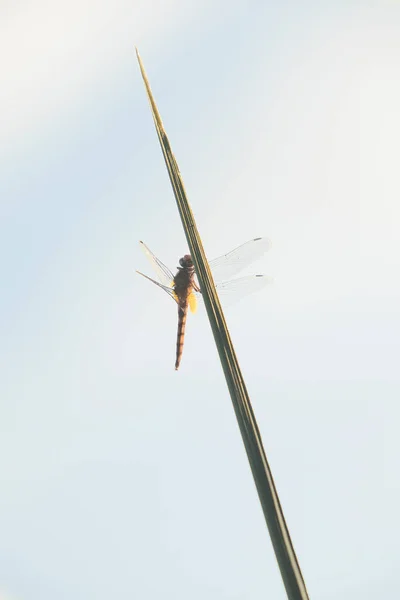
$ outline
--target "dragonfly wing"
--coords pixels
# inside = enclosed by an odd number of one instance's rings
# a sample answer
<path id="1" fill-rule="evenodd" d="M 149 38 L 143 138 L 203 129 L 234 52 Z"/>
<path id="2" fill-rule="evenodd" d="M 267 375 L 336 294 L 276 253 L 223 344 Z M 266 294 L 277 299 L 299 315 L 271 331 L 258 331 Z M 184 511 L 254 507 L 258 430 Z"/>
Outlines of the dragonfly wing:
<path id="1" fill-rule="evenodd" d="M 220 283 L 216 287 L 218 295 L 221 300 L 224 307 L 231 306 L 245 297 L 261 290 L 266 286 L 273 283 L 273 278 L 265 275 L 252 275 Z M 196 294 L 199 303 L 203 301 L 201 292 Z"/>
<path id="2" fill-rule="evenodd" d="M 171 288 L 174 279 L 174 275 L 172 273 L 151 251 L 144 243 L 145 242 L 140 241 L 140 245 L 144 253 L 151 264 L 152 268 L 161 284 L 166 287 Z"/>
<path id="3" fill-rule="evenodd" d="M 228 253 L 209 262 L 209 263 L 215 282 L 227 280 L 231 278 L 260 258 L 266 252 L 271 248 L 271 241 L 267 238 L 255 238 Z"/>
<path id="4" fill-rule="evenodd" d="M 259 291 L 273 282 L 273 278 L 265 275 L 253 275 L 231 280 L 226 282 L 223 282 L 217 285 L 217 292 L 224 306 L 228 306 L 232 305 L 249 295 Z"/>
<path id="5" fill-rule="evenodd" d="M 136 272 L 156 285 L 165 291 L 174 301 L 178 303 L 178 300 L 174 291 L 171 287 L 166 286 L 158 282 L 144 274 L 139 271 L 136 271 Z"/>

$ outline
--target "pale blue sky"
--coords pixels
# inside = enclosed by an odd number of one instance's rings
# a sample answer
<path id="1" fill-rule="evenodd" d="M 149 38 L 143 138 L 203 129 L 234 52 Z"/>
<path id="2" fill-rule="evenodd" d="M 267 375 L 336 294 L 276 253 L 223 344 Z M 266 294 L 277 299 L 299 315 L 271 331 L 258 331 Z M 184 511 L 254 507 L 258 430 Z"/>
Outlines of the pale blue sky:
<path id="1" fill-rule="evenodd" d="M 210 259 L 256 236 L 270 236 L 273 247 L 256 269 L 274 277 L 275 285 L 225 311 L 311 598 L 320 600 L 394 598 L 400 595 L 398 530 L 400 497 L 399 452 L 400 223 L 398 162 L 400 131 L 400 4 L 396 2 L 269 2 L 77 0 L 50 2 L 33 0 L 0 4 L 1 95 L 0 100 L 0 257 L 2 288 L 0 303 L 0 600 L 109 599 L 282 599 L 286 598 L 205 314 L 189 319 L 181 371 L 174 372 L 176 309 L 166 295 L 135 275 L 134 269 L 148 269 L 137 242 L 141 238 L 173 269 L 187 248 L 134 55 L 134 45 L 138 45 Z"/>

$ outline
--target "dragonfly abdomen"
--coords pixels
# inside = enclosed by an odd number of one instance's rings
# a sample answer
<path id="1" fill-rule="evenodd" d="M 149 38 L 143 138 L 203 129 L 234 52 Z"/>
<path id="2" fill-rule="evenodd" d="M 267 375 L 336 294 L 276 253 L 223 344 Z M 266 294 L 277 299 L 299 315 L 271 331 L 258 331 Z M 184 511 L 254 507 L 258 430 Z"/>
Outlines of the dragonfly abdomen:
<path id="1" fill-rule="evenodd" d="M 188 308 L 187 304 L 183 306 L 179 304 L 178 311 L 178 327 L 177 338 L 176 355 L 175 370 L 178 370 L 180 363 L 183 351 L 184 340 L 186 324 Z"/>

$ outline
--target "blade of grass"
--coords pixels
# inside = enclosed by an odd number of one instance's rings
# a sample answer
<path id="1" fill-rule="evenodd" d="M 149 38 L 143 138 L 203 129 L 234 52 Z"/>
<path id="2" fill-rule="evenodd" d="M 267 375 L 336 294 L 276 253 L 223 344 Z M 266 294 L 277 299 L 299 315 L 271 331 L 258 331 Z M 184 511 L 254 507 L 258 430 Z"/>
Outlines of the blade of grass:
<path id="1" fill-rule="evenodd" d="M 263 446 L 261 437 L 226 323 L 200 237 L 186 194 L 177 163 L 173 154 L 151 91 L 150 86 L 139 54 L 136 48 L 137 57 L 150 104 L 157 133 L 167 168 L 190 251 L 195 267 L 216 344 L 252 472 L 288 598 L 292 600 L 307 600 L 308 596 L 305 584 L 285 520 L 277 492 Z"/>

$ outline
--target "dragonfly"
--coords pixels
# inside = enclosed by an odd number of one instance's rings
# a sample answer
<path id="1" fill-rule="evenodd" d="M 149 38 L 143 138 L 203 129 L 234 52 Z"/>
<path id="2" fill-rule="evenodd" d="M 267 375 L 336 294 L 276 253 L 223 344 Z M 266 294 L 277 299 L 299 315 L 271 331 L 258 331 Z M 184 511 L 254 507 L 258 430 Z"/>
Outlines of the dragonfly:
<path id="1" fill-rule="evenodd" d="M 273 281 L 271 277 L 259 274 L 230 279 L 257 260 L 270 249 L 271 243 L 268 238 L 260 237 L 246 242 L 232 251 L 209 262 L 210 268 L 215 282 L 218 295 L 222 300 L 224 306 L 234 303 L 247 295 L 260 290 Z M 187 254 L 180 258 L 177 272 L 174 276 L 171 270 L 160 261 L 144 242 L 140 241 L 140 246 L 150 263 L 157 280 L 151 278 L 140 271 L 136 272 L 162 289 L 174 300 L 178 307 L 178 327 L 176 349 L 175 371 L 179 369 L 182 356 L 188 310 L 195 314 L 198 300 L 202 300 L 200 287 L 196 279 L 195 268 L 191 256 Z"/>

